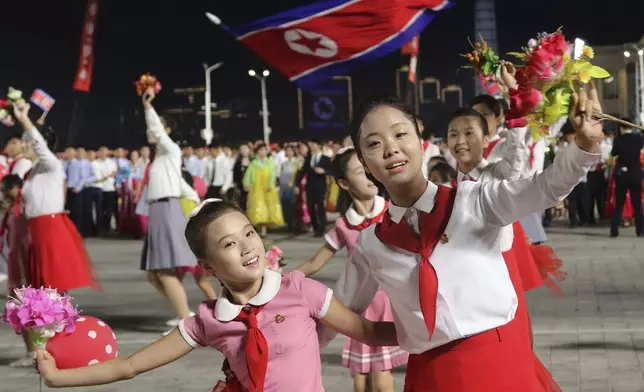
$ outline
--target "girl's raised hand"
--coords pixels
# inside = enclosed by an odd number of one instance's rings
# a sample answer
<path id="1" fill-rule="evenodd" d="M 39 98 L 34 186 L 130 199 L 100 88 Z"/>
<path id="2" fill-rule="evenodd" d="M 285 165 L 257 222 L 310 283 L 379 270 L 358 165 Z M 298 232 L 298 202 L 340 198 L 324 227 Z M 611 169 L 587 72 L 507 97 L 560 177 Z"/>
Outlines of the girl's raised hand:
<path id="1" fill-rule="evenodd" d="M 500 68 L 500 75 L 497 81 L 504 87 L 508 90 L 517 88 L 518 84 L 516 80 L 516 69 L 513 64 L 507 61 L 502 60 Z"/>
<path id="2" fill-rule="evenodd" d="M 575 91 L 572 96 L 572 105 L 569 117 L 571 123 L 576 131 L 575 138 L 576 145 L 587 152 L 596 152 L 600 151 L 600 144 L 604 137 L 602 123 L 593 116 L 593 112 L 603 113 L 595 86 L 592 80 L 589 84 L 589 92 L 586 91 L 586 85 L 576 84 Z"/>

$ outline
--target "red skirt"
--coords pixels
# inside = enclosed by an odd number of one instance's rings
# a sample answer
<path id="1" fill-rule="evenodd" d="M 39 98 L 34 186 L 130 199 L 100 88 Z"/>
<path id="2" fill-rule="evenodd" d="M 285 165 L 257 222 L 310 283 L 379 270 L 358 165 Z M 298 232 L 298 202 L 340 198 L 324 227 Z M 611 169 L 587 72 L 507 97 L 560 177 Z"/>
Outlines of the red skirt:
<path id="1" fill-rule="evenodd" d="M 516 260 L 518 271 L 518 275 L 521 281 L 521 286 L 524 291 L 529 291 L 537 288 L 543 285 L 544 283 L 543 279 L 532 251 L 526 235 L 519 221 L 512 224 L 514 235 L 512 249 L 504 253 L 512 252 Z"/>
<path id="2" fill-rule="evenodd" d="M 518 297 L 518 305 L 515 317 L 511 322 L 501 327 L 439 347 L 421 354 L 413 354 L 409 356 L 404 392 L 561 392 L 560 388 L 532 350 L 530 323 L 519 264 L 514 248 L 503 254 L 509 274 Z"/>
<path id="3" fill-rule="evenodd" d="M 30 239 L 30 254 L 31 276 L 32 282 L 35 287 L 51 287 L 63 292 L 83 287 L 92 286 L 98 289 L 98 284 L 94 277 L 91 262 L 84 246 L 82 238 L 66 213 L 59 213 L 36 217 L 28 220 Z"/>

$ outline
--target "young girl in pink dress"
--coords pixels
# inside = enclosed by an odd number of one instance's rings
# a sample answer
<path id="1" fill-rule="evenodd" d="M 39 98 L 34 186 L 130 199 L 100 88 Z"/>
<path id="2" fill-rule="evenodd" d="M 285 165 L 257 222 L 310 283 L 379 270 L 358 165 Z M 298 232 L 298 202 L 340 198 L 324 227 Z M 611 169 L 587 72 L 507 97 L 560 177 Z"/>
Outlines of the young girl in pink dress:
<path id="1" fill-rule="evenodd" d="M 338 152 L 332 163 L 333 175 L 340 189 L 349 193 L 353 202 L 343 217 L 337 219 L 334 226 L 325 236 L 326 242 L 310 260 L 296 268 L 308 277 L 316 273 L 327 264 L 338 251 L 345 247 L 350 257 L 360 232 L 371 224 L 379 222 L 387 209 L 387 202 L 377 194 L 378 188 L 366 175 L 364 168 L 358 159 L 356 152 L 352 147 Z M 371 347 L 347 337 L 345 341 L 342 357 L 343 366 L 351 370 L 354 382 L 354 391 L 359 392 L 367 391 L 367 380 L 376 391 L 394 391 L 394 381 L 391 369 L 406 364 L 409 354 L 398 347 Z M 371 321 L 394 321 L 389 299 L 383 290 L 379 290 L 371 303 L 362 316 Z"/>
<path id="2" fill-rule="evenodd" d="M 323 392 L 321 373 L 320 351 L 316 326 L 318 321 L 334 330 L 375 346 L 397 345 L 396 333 L 393 323 L 371 322 L 350 311 L 334 298 L 332 290 L 296 271 L 283 275 L 268 269 L 262 240 L 242 211 L 235 205 L 215 199 L 208 199 L 195 209 L 185 231 L 186 237 L 201 266 L 219 279 L 225 285 L 218 300 L 202 302 L 197 314 L 184 320 L 171 333 L 129 356 L 77 369 L 57 370 L 54 358 L 43 350 L 38 351 L 36 357 L 38 369 L 46 384 L 52 387 L 66 387 L 105 384 L 128 379 L 180 359 L 198 347 L 205 346 L 217 349 L 225 355 L 236 378 L 229 380 L 225 390 L 260 392 Z"/>

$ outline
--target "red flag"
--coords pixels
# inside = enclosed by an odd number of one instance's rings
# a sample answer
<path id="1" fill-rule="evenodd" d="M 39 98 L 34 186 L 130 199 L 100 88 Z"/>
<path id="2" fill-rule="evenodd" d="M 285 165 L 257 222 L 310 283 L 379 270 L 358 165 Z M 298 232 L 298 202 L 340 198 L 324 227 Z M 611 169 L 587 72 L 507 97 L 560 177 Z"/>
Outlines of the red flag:
<path id="1" fill-rule="evenodd" d="M 313 86 L 334 76 L 344 74 L 362 63 L 370 62 L 391 52 L 396 51 L 420 33 L 439 11 L 450 6 L 449 0 L 326 0 L 297 8 L 234 28 L 226 27 L 242 42 L 276 68 L 290 80 L 305 88 Z M 213 15 L 208 15 L 212 21 L 219 24 L 219 19 Z"/>
<path id="2" fill-rule="evenodd" d="M 89 92 L 91 84 L 94 59 L 94 34 L 95 34 L 99 0 L 88 0 L 86 8 L 81 41 L 81 47 L 79 65 L 74 84 L 74 90 L 84 92 Z"/>

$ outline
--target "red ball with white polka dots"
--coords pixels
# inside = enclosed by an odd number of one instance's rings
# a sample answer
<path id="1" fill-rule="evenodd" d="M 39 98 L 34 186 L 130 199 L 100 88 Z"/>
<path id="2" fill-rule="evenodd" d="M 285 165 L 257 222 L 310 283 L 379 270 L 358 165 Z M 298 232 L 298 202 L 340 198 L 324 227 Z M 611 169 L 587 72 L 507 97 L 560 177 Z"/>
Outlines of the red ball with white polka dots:
<path id="1" fill-rule="evenodd" d="M 46 350 L 54 357 L 58 369 L 64 369 L 77 368 L 95 364 L 113 359 L 118 356 L 116 338 L 111 328 L 104 322 L 94 317 L 88 316 L 81 316 L 75 322 L 75 332 L 67 334 L 64 332 L 56 334 L 53 338 L 49 340 L 46 346 Z"/>

